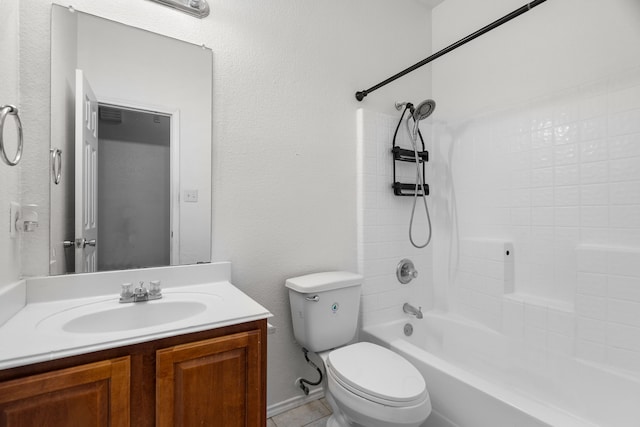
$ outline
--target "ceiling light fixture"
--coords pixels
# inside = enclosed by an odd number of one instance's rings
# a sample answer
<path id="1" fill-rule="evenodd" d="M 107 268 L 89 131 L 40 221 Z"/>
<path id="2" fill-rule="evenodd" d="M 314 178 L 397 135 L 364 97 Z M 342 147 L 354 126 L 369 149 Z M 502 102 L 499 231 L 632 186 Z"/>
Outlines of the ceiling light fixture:
<path id="1" fill-rule="evenodd" d="M 150 0 L 168 6 L 186 13 L 190 15 L 201 19 L 209 15 L 210 11 L 209 5 L 206 0 Z"/>

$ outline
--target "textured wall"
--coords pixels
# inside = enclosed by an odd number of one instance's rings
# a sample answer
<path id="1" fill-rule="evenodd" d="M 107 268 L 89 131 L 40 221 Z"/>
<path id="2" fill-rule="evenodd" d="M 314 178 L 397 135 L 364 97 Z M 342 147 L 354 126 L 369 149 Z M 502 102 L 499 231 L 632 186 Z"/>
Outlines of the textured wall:
<path id="1" fill-rule="evenodd" d="M 0 0 L 0 63 L 0 106 L 10 104 L 21 108 L 19 93 L 19 38 L 18 34 L 19 12 L 17 3 L 11 0 Z M 0 288 L 18 280 L 20 273 L 20 239 L 11 239 L 8 232 L 9 228 L 9 203 L 13 201 L 20 202 L 20 187 L 19 178 L 22 165 L 10 167 L 0 160 L 0 231 L 0 283 Z M 17 132 L 12 117 L 6 117 L 4 137 L 7 155 L 12 158 L 17 146 Z M 28 145 L 34 142 L 27 133 L 25 140 Z"/>
<path id="2" fill-rule="evenodd" d="M 288 299 L 283 280 L 300 274 L 335 269 L 357 270 L 356 217 L 356 108 L 353 92 L 366 88 L 429 54 L 429 10 L 413 0 L 398 2 L 370 0 L 316 2 L 287 0 L 238 2 L 229 0 L 211 0 L 211 16 L 201 21 L 151 2 L 80 0 L 73 3 L 76 9 L 213 48 L 214 54 L 213 163 L 213 259 L 233 262 L 233 282 L 273 312 L 277 333 L 269 337 L 269 404 L 286 402 L 301 396 L 293 381 L 298 377 L 312 374 L 291 334 Z M 25 52 L 22 67 L 24 82 L 22 95 L 27 108 L 27 124 L 39 148 L 28 161 L 30 171 L 24 182 L 28 202 L 42 203 L 44 218 L 48 213 L 49 0 L 29 0 L 21 12 L 24 27 L 21 31 Z M 366 106 L 391 113 L 395 99 L 415 99 L 415 88 L 428 84 L 429 70 L 422 70 L 369 96 Z M 48 272 L 48 229 L 45 223 L 36 236 L 25 242 L 25 275 L 40 275 Z"/>
<path id="3" fill-rule="evenodd" d="M 640 175 L 638 169 L 640 138 L 640 56 L 633 54 L 640 43 L 640 4 L 635 0 L 597 1 L 565 0 L 548 2 L 444 57 L 433 68 L 434 97 L 439 104 L 435 159 L 442 193 L 437 198 L 439 245 L 435 256 L 437 295 L 454 309 L 528 345 L 636 372 L 640 371 L 640 301 L 638 294 L 640 283 Z M 433 10 L 434 50 L 441 48 L 522 5 L 518 0 L 483 2 L 448 0 Z M 490 248 L 513 244 L 514 282 L 508 284 L 501 252 Z"/>

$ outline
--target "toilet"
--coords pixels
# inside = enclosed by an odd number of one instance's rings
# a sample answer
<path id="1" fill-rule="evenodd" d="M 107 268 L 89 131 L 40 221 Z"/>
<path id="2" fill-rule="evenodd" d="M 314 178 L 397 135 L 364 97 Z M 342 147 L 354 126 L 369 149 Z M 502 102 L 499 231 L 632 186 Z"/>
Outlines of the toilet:
<path id="1" fill-rule="evenodd" d="M 349 344 L 354 339 L 358 321 L 362 276 L 353 273 L 337 271 L 312 274 L 288 279 L 285 284 L 289 291 L 293 328 L 296 341 L 307 350 L 318 353 L 324 365 L 325 377 L 323 386 L 326 398 L 334 412 L 327 422 L 327 427 L 387 427 L 391 426 L 420 427 L 431 413 L 431 403 L 424 379 L 418 370 L 403 357 L 382 346 L 366 342 Z"/>

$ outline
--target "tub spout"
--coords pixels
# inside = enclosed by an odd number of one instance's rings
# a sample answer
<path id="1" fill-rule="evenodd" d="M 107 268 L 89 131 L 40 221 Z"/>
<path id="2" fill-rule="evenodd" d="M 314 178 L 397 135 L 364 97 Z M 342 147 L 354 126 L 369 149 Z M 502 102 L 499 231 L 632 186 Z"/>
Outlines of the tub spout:
<path id="1" fill-rule="evenodd" d="M 414 315 L 417 319 L 421 319 L 423 318 L 423 314 L 421 310 L 421 307 L 416 308 L 410 304 L 408 303 L 404 303 L 403 307 L 403 311 L 408 314 Z"/>

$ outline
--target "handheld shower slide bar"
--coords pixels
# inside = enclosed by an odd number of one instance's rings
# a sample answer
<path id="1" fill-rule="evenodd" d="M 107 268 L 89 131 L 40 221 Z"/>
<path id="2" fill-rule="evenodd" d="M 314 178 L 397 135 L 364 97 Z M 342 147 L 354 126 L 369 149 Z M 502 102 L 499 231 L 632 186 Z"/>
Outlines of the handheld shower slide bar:
<path id="1" fill-rule="evenodd" d="M 519 8 L 482 28 L 435 53 L 389 78 L 368 89 L 356 92 L 355 96 L 358 101 L 362 101 L 368 94 L 423 66 L 432 61 L 450 52 L 472 40 L 492 30 L 518 16 L 545 2 L 547 0 L 535 0 Z"/>

